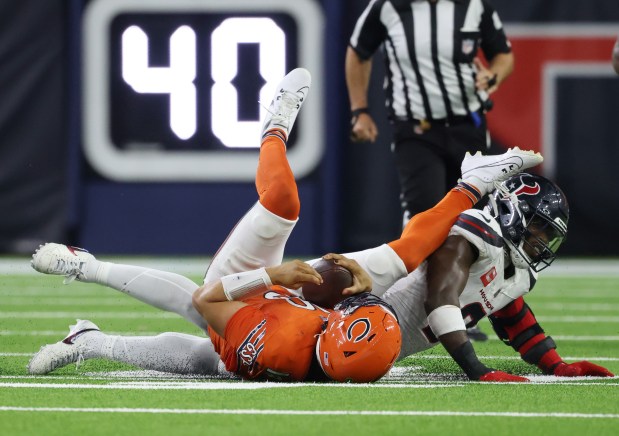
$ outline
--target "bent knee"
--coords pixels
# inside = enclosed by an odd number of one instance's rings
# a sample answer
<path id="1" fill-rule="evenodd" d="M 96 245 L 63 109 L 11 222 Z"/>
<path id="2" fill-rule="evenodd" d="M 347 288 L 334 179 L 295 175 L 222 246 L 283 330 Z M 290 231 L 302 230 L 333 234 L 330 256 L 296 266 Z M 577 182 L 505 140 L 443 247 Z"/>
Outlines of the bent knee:
<path id="1" fill-rule="evenodd" d="M 260 202 L 267 210 L 280 217 L 289 220 L 295 220 L 298 218 L 300 211 L 300 202 L 297 189 L 295 184 L 292 186 L 288 183 L 270 188 L 260 197 Z"/>

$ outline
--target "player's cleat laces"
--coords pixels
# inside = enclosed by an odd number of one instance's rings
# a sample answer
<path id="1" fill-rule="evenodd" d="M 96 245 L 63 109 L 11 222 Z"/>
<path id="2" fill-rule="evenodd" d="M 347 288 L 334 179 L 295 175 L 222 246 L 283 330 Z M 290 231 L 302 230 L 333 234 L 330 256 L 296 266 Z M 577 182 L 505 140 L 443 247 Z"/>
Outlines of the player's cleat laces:
<path id="1" fill-rule="evenodd" d="M 84 359 L 83 354 L 85 350 L 84 345 L 78 345 L 74 343 L 77 336 L 90 331 L 99 331 L 99 329 L 92 321 L 78 319 L 76 324 L 70 326 L 69 334 L 62 340 L 54 344 L 42 346 L 39 351 L 35 354 L 27 365 L 28 374 L 39 375 L 45 374 L 75 362 L 77 368 Z"/>
<path id="2" fill-rule="evenodd" d="M 80 248 L 53 243 L 47 243 L 40 246 L 32 256 L 31 265 L 36 271 L 47 274 L 60 275 L 66 276 L 63 283 L 67 284 L 76 279 L 84 279 L 83 270 L 84 264 L 95 257 L 85 250 Z"/>
<path id="3" fill-rule="evenodd" d="M 311 85 L 311 76 L 309 72 L 302 68 L 297 68 L 286 75 L 278 85 L 278 90 L 275 95 L 268 108 L 265 107 L 267 114 L 263 126 L 263 134 L 272 129 L 281 129 L 288 135 L 293 126 L 299 111 L 307 96 Z"/>

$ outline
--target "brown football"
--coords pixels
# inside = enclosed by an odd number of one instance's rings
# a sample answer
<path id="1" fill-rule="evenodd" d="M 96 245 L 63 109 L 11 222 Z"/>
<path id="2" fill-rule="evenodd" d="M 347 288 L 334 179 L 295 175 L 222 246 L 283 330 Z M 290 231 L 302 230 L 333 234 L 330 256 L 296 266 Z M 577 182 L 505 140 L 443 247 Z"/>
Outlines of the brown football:
<path id="1" fill-rule="evenodd" d="M 321 307 L 331 309 L 338 303 L 347 297 L 342 294 L 342 290 L 353 285 L 353 278 L 351 272 L 347 269 L 335 263 L 331 260 L 320 259 L 312 265 L 323 278 L 323 282 L 320 286 L 310 283 L 303 284 L 302 293 L 305 299 Z"/>

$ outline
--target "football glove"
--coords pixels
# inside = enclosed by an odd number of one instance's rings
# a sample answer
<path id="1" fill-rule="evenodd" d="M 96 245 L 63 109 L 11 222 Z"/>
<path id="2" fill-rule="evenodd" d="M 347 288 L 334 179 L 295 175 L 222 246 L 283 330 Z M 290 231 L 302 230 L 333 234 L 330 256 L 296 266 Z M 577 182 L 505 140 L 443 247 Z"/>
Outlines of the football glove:
<path id="1" fill-rule="evenodd" d="M 519 376 L 510 374 L 499 370 L 495 370 L 482 375 L 479 379 L 479 381 L 486 382 L 529 382 L 530 380 L 524 377 Z"/>
<path id="2" fill-rule="evenodd" d="M 555 367 L 553 371 L 554 375 L 562 377 L 593 376 L 612 377 L 615 375 L 605 368 L 587 361 L 581 361 L 569 364 L 562 362 Z"/>

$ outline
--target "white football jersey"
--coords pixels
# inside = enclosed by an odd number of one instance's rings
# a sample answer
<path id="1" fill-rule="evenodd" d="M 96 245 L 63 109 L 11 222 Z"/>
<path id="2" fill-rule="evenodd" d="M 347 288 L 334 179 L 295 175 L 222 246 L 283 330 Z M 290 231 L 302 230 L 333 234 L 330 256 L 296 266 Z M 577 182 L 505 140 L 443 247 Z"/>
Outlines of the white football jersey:
<path id="1" fill-rule="evenodd" d="M 460 235 L 476 247 L 479 252 L 477 259 L 471 266 L 468 280 L 459 299 L 463 318 L 468 327 L 475 325 L 480 319 L 501 309 L 519 297 L 529 292 L 538 277 L 529 269 L 519 269 L 511 267 L 512 272 L 510 278 L 505 278 L 505 264 L 504 245 L 499 224 L 487 212 L 472 209 L 466 211 L 460 215 L 450 231 L 449 235 Z M 427 262 L 424 262 L 419 268 L 404 278 L 397 281 L 382 297 L 393 306 L 399 318 L 402 334 L 402 348 L 400 359 L 429 348 L 439 343 L 429 327 L 424 306 L 424 302 L 428 291 L 426 278 Z"/>

